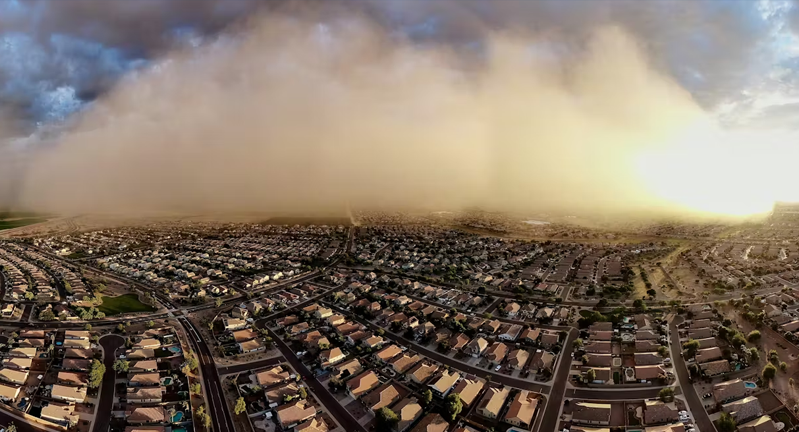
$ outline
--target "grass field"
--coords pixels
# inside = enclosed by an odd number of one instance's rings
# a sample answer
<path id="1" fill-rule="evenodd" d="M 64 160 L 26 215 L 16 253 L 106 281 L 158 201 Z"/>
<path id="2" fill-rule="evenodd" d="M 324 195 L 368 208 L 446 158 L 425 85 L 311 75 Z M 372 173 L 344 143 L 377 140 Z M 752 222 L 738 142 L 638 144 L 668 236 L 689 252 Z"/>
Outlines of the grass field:
<path id="1" fill-rule="evenodd" d="M 156 309 L 139 301 L 137 294 L 127 294 L 119 296 L 113 297 L 102 296 L 102 304 L 96 308 L 109 316 L 132 312 L 151 312 L 156 310 Z"/>
<path id="2" fill-rule="evenodd" d="M 47 221 L 47 219 L 43 218 L 22 218 L 18 219 L 5 220 L 0 219 L 0 231 L 10 229 L 17 228 L 29 225 L 40 223 Z"/>

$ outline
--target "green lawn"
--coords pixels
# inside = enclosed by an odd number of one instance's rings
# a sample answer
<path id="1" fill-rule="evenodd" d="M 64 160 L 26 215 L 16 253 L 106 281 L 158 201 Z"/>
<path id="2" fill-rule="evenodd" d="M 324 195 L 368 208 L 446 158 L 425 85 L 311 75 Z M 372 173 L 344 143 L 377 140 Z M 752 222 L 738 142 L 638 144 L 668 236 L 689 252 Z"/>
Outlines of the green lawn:
<path id="1" fill-rule="evenodd" d="M 0 230 L 12 229 L 29 225 L 40 223 L 47 221 L 47 219 L 41 218 L 23 218 L 25 219 L 5 220 L 0 219 Z"/>
<path id="2" fill-rule="evenodd" d="M 127 294 L 115 297 L 102 296 L 102 304 L 97 307 L 98 310 L 103 312 L 108 316 L 132 312 L 151 312 L 156 310 L 156 309 L 139 301 L 137 294 Z"/>

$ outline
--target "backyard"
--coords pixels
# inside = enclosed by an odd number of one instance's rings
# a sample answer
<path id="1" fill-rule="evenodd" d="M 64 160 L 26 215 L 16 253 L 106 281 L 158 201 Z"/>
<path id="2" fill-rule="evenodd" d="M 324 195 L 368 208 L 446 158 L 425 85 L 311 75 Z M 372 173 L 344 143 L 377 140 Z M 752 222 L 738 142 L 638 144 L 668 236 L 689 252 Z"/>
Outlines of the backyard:
<path id="1" fill-rule="evenodd" d="M 107 316 L 109 316 L 133 312 L 154 312 L 156 309 L 141 302 L 136 294 L 126 294 L 114 297 L 102 296 L 102 303 L 96 308 Z"/>

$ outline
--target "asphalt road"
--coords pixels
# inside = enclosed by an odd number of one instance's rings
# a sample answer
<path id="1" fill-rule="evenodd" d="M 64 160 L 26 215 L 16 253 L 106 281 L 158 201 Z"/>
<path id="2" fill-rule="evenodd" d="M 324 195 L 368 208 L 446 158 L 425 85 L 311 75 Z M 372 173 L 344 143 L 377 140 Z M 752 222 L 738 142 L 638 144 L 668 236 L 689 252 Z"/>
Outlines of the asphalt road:
<path id="1" fill-rule="evenodd" d="M 573 328 L 569 333 L 566 340 L 563 345 L 563 349 L 560 355 L 560 359 L 556 374 L 553 378 L 554 383 L 549 394 L 539 430 L 541 432 L 555 432 L 558 426 L 560 409 L 563 404 L 563 399 L 566 385 L 568 380 L 571 363 L 572 343 L 578 336 L 580 332 Z"/>
<path id="2" fill-rule="evenodd" d="M 613 391 L 607 390 L 570 389 L 565 392 L 565 398 L 571 398 L 593 400 L 638 400 L 643 399 L 656 398 L 661 388 L 636 389 L 629 389 Z"/>
<path id="3" fill-rule="evenodd" d="M 387 330 L 383 336 L 396 342 L 401 346 L 405 346 L 412 347 L 413 351 L 435 360 L 443 364 L 447 364 L 458 370 L 481 377 L 481 378 L 491 374 L 491 381 L 506 385 L 545 394 L 549 392 L 550 386 L 516 378 L 507 375 L 496 373 L 492 370 L 476 367 L 457 361 L 453 358 L 425 348 L 408 339 L 394 334 Z M 381 327 L 353 315 L 337 306 L 328 304 L 329 306 L 346 315 L 350 319 L 359 323 L 370 327 L 375 330 L 380 329 Z"/>
<path id="4" fill-rule="evenodd" d="M 193 347 L 199 361 L 201 371 L 205 389 L 207 405 L 207 411 L 212 418 L 212 426 L 214 430 L 221 432 L 234 431 L 235 429 L 233 421 L 225 400 L 220 378 L 210 350 L 196 328 L 188 319 L 182 317 L 178 319 L 184 328 L 188 339 Z"/>
<path id="5" fill-rule="evenodd" d="M 223 367 L 218 367 L 217 370 L 220 375 L 225 375 L 235 373 L 239 373 L 251 370 L 253 370 L 282 363 L 287 360 L 283 357 L 276 357 L 242 364 Z"/>
<path id="6" fill-rule="evenodd" d="M 124 344 L 125 338 L 115 334 L 109 334 L 100 338 L 99 342 L 104 351 L 104 355 L 103 362 L 106 368 L 99 396 L 99 402 L 96 407 L 96 413 L 94 422 L 92 428 L 92 432 L 104 432 L 108 431 L 112 412 L 115 389 L 116 373 L 113 369 L 113 364 L 115 360 L 115 351 Z"/>
<path id="7" fill-rule="evenodd" d="M 280 337 L 270 330 L 269 331 L 270 337 L 272 337 L 277 347 L 283 354 L 290 364 L 303 378 L 305 383 L 313 390 L 314 394 L 329 411 L 334 416 L 336 420 L 346 431 L 351 432 L 357 431 L 362 432 L 366 432 L 366 429 L 357 422 L 352 416 L 329 392 L 296 356 Z"/>
<path id="8" fill-rule="evenodd" d="M 705 410 L 702 402 L 690 380 L 688 371 L 682 355 L 676 355 L 672 360 L 680 385 L 683 394 L 688 404 L 698 430 L 704 432 L 716 432 L 715 426 Z M 681 351 L 677 326 L 682 321 L 681 317 L 672 320 L 669 324 L 670 342 L 672 347 L 681 353 Z"/>

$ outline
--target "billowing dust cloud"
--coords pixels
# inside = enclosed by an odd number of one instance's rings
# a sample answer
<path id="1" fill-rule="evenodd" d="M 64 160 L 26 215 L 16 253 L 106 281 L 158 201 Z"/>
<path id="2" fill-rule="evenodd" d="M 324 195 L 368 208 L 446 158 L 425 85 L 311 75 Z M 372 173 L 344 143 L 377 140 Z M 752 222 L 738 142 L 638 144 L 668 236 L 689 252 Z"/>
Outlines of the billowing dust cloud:
<path id="1" fill-rule="evenodd" d="M 151 68 L 130 76 L 88 110 L 72 128 L 30 161 L 18 201 L 19 206 L 66 213 L 174 211 L 304 211 L 340 209 L 346 202 L 355 207 L 447 208 L 476 205 L 500 209 L 640 209 L 653 203 L 637 176 L 634 159 L 639 150 L 661 146 L 671 133 L 703 117 L 687 92 L 649 67 L 645 55 L 628 36 L 614 28 L 600 29 L 587 44 L 568 48 L 544 36 L 494 33 L 470 57 L 442 46 L 418 46 L 359 16 L 329 20 L 325 25 L 309 16 L 273 14 L 258 18 L 226 36 L 195 49 L 171 53 Z"/>

